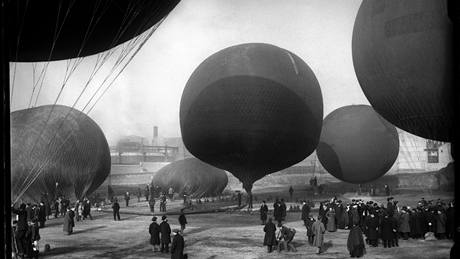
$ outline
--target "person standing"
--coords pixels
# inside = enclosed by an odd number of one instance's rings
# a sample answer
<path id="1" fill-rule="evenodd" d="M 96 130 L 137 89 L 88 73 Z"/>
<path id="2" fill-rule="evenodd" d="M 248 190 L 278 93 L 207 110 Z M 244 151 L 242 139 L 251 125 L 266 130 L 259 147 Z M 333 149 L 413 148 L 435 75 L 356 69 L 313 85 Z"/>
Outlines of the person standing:
<path id="1" fill-rule="evenodd" d="M 308 243 L 311 245 L 313 245 L 314 234 L 312 228 L 312 226 L 315 220 L 311 217 L 308 214 L 308 216 L 304 223 L 307 230 L 307 235 Z"/>
<path id="2" fill-rule="evenodd" d="M 73 233 L 73 227 L 75 226 L 74 219 L 75 215 L 73 211 L 69 208 L 67 208 L 67 212 L 64 217 L 63 230 L 65 232 L 69 235 Z"/>
<path id="3" fill-rule="evenodd" d="M 170 239 L 171 229 L 169 223 L 168 224 L 166 215 L 163 215 L 162 217 L 162 221 L 160 225 L 161 240 L 160 238 L 161 243 L 160 252 L 164 253 L 168 253 L 169 251 L 169 243 L 171 243 L 171 237 Z"/>
<path id="4" fill-rule="evenodd" d="M 349 252 L 351 257 L 362 257 L 365 253 L 365 246 L 363 236 L 361 229 L 358 225 L 354 225 L 351 229 L 348 236 L 347 243 L 347 248 Z"/>
<path id="5" fill-rule="evenodd" d="M 284 201 L 284 199 L 281 199 L 280 204 L 281 216 L 281 220 L 284 221 L 285 221 L 287 213 L 287 207 Z"/>
<path id="6" fill-rule="evenodd" d="M 22 203 L 19 207 L 19 209 L 14 208 L 14 205 L 12 205 L 12 211 L 13 213 L 18 215 L 17 227 L 15 233 L 17 247 L 18 251 L 18 255 L 22 256 L 25 254 L 25 250 L 27 245 L 26 235 L 28 230 L 27 213 L 26 208 L 26 204 Z"/>
<path id="7" fill-rule="evenodd" d="M 318 253 L 316 254 L 321 254 L 322 252 L 322 248 L 324 241 L 325 226 L 324 225 L 321 220 L 321 216 L 318 216 L 316 221 L 314 222 L 312 226 L 312 230 L 314 235 L 313 244 L 313 246 L 318 247 Z"/>
<path id="8" fill-rule="evenodd" d="M 184 209 L 181 209 L 181 213 L 178 219 L 179 223 L 181 226 L 181 231 L 183 234 L 184 229 L 185 230 L 187 222 L 184 212 Z"/>
<path id="9" fill-rule="evenodd" d="M 393 224 L 391 219 L 387 213 L 385 213 L 383 219 L 382 219 L 380 228 L 381 230 L 381 237 L 383 242 L 384 248 L 390 248 L 394 246 L 393 241 Z"/>
<path id="10" fill-rule="evenodd" d="M 379 219 L 371 212 L 367 218 L 365 226 L 367 234 L 367 239 L 369 240 L 369 244 L 374 247 L 377 247 L 378 245 L 379 225 Z"/>
<path id="11" fill-rule="evenodd" d="M 150 195 L 149 185 L 146 185 L 144 192 L 144 195 L 146 199 L 146 201 L 149 201 L 149 193 Z"/>
<path id="12" fill-rule="evenodd" d="M 410 216 L 406 210 L 407 209 L 403 209 L 402 211 L 401 209 L 401 213 L 399 217 L 399 232 L 400 232 L 402 237 L 404 240 L 408 240 L 410 231 L 410 226 L 409 222 Z"/>
<path id="13" fill-rule="evenodd" d="M 327 230 L 330 232 L 335 232 L 337 230 L 336 228 L 335 213 L 332 206 L 326 214 L 327 220 Z"/>
<path id="14" fill-rule="evenodd" d="M 301 216 L 301 220 L 304 222 L 304 226 L 307 226 L 307 222 L 310 212 L 310 206 L 305 202 L 307 201 L 303 201 Z"/>
<path id="15" fill-rule="evenodd" d="M 174 191 L 172 187 L 170 187 L 168 191 L 169 197 L 170 200 L 173 201 L 174 193 Z"/>
<path id="16" fill-rule="evenodd" d="M 54 217 L 57 218 L 59 214 L 60 210 L 59 207 L 60 209 L 60 204 L 59 200 L 55 200 L 54 204 L 53 208 L 54 207 L 55 212 Z"/>
<path id="17" fill-rule="evenodd" d="M 124 196 L 125 201 L 126 205 L 127 208 L 129 205 L 130 196 L 129 192 L 126 192 Z"/>
<path id="18" fill-rule="evenodd" d="M 293 196 L 294 190 L 292 186 L 290 186 L 289 191 L 290 199 L 291 203 L 293 200 Z"/>
<path id="19" fill-rule="evenodd" d="M 182 232 L 177 229 L 172 230 L 175 234 L 171 246 L 171 259 L 181 259 L 185 258 L 183 253 L 185 245 L 185 243 L 184 239 L 182 235 Z"/>
<path id="20" fill-rule="evenodd" d="M 90 201 L 86 198 L 85 197 L 83 204 L 83 216 L 85 220 L 88 216 L 91 220 L 93 219 L 91 213 L 91 205 Z"/>
<path id="21" fill-rule="evenodd" d="M 150 200 L 148 201 L 149 203 L 150 210 L 153 214 L 154 212 L 155 206 L 155 202 L 156 202 L 154 197 L 150 197 Z"/>
<path id="22" fill-rule="evenodd" d="M 281 204 L 278 198 L 276 198 L 274 203 L 273 205 L 274 209 L 273 214 L 274 219 L 278 222 L 278 225 L 281 225 L 282 218 L 281 207 L 280 209 Z"/>
<path id="23" fill-rule="evenodd" d="M 262 225 L 265 225 L 267 220 L 268 208 L 268 206 L 267 206 L 265 201 L 264 200 L 260 208 L 260 218 L 262 222 Z"/>
<path id="24" fill-rule="evenodd" d="M 273 250 L 273 246 L 276 245 L 276 227 L 274 223 L 272 222 L 272 218 L 270 217 L 264 227 L 265 236 L 264 237 L 264 241 L 263 245 L 266 246 L 267 246 L 268 253 L 271 253 Z"/>
<path id="25" fill-rule="evenodd" d="M 436 221 L 436 237 L 439 239 L 443 239 L 445 238 L 446 228 L 446 223 L 447 219 L 446 215 L 443 211 L 439 210 L 438 209 L 437 214 L 435 217 Z"/>
<path id="26" fill-rule="evenodd" d="M 113 205 L 112 204 L 113 214 L 114 220 L 116 221 L 117 219 L 120 220 L 120 216 L 119 209 L 120 211 L 120 206 L 117 199 L 115 198 Z"/>
<path id="27" fill-rule="evenodd" d="M 142 195 L 141 188 L 139 187 L 138 186 L 137 193 L 138 202 L 140 202 L 140 198 Z"/>
<path id="28" fill-rule="evenodd" d="M 150 240 L 150 244 L 153 246 L 153 250 L 154 252 L 158 252 L 158 248 L 160 244 L 160 227 L 156 221 L 157 219 L 158 218 L 154 216 L 152 219 L 152 222 L 149 227 Z"/>
<path id="29" fill-rule="evenodd" d="M 46 216 L 46 208 L 44 203 L 42 202 L 40 202 L 39 211 L 38 216 L 39 228 L 41 228 L 45 227 Z"/>

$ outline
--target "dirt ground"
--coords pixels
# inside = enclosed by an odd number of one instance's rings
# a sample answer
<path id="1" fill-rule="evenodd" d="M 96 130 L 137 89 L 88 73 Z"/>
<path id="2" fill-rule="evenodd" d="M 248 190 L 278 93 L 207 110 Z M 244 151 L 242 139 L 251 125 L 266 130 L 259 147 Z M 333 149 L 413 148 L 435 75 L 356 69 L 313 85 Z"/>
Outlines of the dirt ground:
<path id="1" fill-rule="evenodd" d="M 306 239 L 306 231 L 300 220 L 300 213 L 288 213 L 287 226 L 296 228 L 297 232 L 293 242 L 297 248 L 298 252 L 275 252 L 268 255 L 266 248 L 262 246 L 264 233 L 259 221 L 259 216 L 257 212 L 251 213 L 240 211 L 236 212 L 197 214 L 187 216 L 188 223 L 184 236 L 186 244 L 185 252 L 192 258 L 349 258 L 346 246 L 348 231 L 327 232 L 325 236 L 325 254 L 316 255 L 317 249 L 308 245 Z M 40 230 L 41 239 L 40 244 L 41 252 L 46 244 L 50 244 L 52 251 L 41 255 L 45 258 L 171 258 L 168 254 L 154 253 L 149 243 L 148 227 L 151 222 L 151 216 L 123 213 L 129 209 L 122 207 L 121 212 L 122 221 L 114 221 L 110 213 L 99 211 L 92 212 L 94 219 L 77 222 L 73 234 L 69 236 L 64 234 L 62 230 L 62 218 L 47 220 L 47 227 Z M 366 247 L 367 253 L 364 258 L 449 258 L 450 247 L 454 244 L 448 240 L 422 241 L 423 240 L 400 240 L 398 248 Z M 172 229 L 179 227 L 177 217 L 172 215 L 168 217 Z M 137 209 L 143 207 L 142 202 L 135 206 L 129 207 L 131 213 Z M 412 195 L 406 195 L 403 200 L 413 200 Z"/>

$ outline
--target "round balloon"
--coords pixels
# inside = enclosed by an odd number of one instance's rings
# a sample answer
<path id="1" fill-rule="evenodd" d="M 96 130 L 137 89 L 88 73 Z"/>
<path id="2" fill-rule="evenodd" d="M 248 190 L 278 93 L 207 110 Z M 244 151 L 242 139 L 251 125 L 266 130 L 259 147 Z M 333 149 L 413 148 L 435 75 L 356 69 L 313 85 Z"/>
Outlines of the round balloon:
<path id="1" fill-rule="evenodd" d="M 40 1 L 16 0 L 7 2 L 8 15 L 6 20 L 8 28 L 10 61 L 21 62 L 32 62 L 67 59 L 95 54 L 112 48 L 142 33 L 157 23 L 171 11 L 180 0 L 118 0 L 98 1 L 76 0 L 72 1 L 52 0 Z"/>
<path id="2" fill-rule="evenodd" d="M 26 190 L 21 199 L 37 202 L 45 192 L 52 197 L 61 194 L 69 198 L 81 199 L 95 190 L 101 185 L 109 174 L 111 165 L 110 153 L 107 141 L 102 131 L 96 123 L 84 113 L 66 106 L 56 105 L 48 105 L 11 112 L 11 185 L 12 197 L 16 198 L 22 191 Z"/>
<path id="3" fill-rule="evenodd" d="M 317 148 L 317 153 L 318 159 L 323 167 L 331 174 L 335 177 L 346 182 L 359 184 L 368 182 L 376 179 L 382 176 L 391 168 L 398 156 L 399 150 L 399 138 L 396 128 L 375 112 L 373 108 L 367 105 L 352 105 L 339 108 L 330 113 L 324 120 L 319 144 Z"/>
<path id="4" fill-rule="evenodd" d="M 245 190 L 250 192 L 253 182 L 268 174 L 281 170 L 299 162 L 313 152 L 318 142 L 322 124 L 323 108 L 321 91 L 315 75 L 306 63 L 292 52 L 272 45 L 260 43 L 251 43 L 233 46 L 222 50 L 209 57 L 196 68 L 187 83 L 183 92 L 180 107 L 180 123 L 183 140 L 186 147 L 194 156 L 216 167 L 229 171 L 241 181 Z"/>
<path id="5" fill-rule="evenodd" d="M 211 197 L 221 195 L 226 186 L 227 186 L 228 180 L 227 174 L 222 170 L 218 169 L 195 158 L 186 159 L 174 162 L 160 169 L 155 175 L 152 181 L 152 186 L 158 186 L 164 190 L 168 190 L 171 186 L 175 192 L 181 194 L 185 194 L 191 197 Z"/>
<path id="6" fill-rule="evenodd" d="M 364 93 L 371 104 L 377 112 L 394 125 L 411 133 L 425 138 L 443 141 L 451 141 L 453 119 L 451 98 L 453 93 L 452 88 L 453 51 L 452 40 L 452 24 L 447 14 L 447 1 L 419 0 L 392 1 L 370 0 L 364 0 L 359 8 L 354 27 L 352 41 L 353 62 L 358 80 Z"/>

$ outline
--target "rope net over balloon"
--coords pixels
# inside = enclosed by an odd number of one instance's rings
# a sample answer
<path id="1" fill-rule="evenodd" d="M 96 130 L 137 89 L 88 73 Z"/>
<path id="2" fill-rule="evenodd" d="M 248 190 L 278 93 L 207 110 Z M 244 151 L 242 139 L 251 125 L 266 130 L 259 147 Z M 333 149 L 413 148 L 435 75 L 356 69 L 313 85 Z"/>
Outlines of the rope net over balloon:
<path id="1" fill-rule="evenodd" d="M 15 203 L 19 200 L 53 161 L 59 160 L 62 152 L 78 128 L 68 130 L 66 137 L 59 134 L 74 109 L 79 110 L 76 120 L 90 113 L 116 81 L 125 69 L 179 1 L 160 0 L 156 1 L 138 0 L 127 1 L 115 0 L 98 0 L 88 3 L 84 1 L 74 0 L 69 1 L 59 0 L 48 2 L 44 5 L 52 5 L 55 22 L 52 27 L 53 34 L 48 45 L 39 37 L 35 39 L 39 46 L 35 48 L 29 41 L 35 27 L 37 12 L 41 7 L 34 2 L 26 0 L 11 2 L 9 9 L 16 11 L 15 16 L 10 16 L 9 22 L 13 27 L 15 40 L 10 42 L 10 101 L 12 110 L 24 109 L 29 110 L 44 104 L 51 105 L 43 123 L 36 130 L 33 141 L 17 160 L 19 161 L 38 156 L 37 152 L 46 150 L 47 154 L 39 154 L 46 158 L 36 162 L 11 189 Z M 54 124 L 52 130 L 49 130 L 50 119 L 57 116 L 55 109 L 56 104 L 66 104 L 71 108 L 60 114 L 59 122 Z M 17 139 L 23 139 L 28 133 L 27 126 L 16 132 Z M 79 41 L 71 40 L 73 31 L 82 33 Z M 55 172 L 52 177 L 57 184 L 62 181 L 60 174 Z M 41 141 L 45 132 L 52 135 L 47 137 L 47 141 Z M 78 20 L 83 11 L 86 15 L 80 24 Z M 103 34 L 106 29 L 107 35 Z"/>

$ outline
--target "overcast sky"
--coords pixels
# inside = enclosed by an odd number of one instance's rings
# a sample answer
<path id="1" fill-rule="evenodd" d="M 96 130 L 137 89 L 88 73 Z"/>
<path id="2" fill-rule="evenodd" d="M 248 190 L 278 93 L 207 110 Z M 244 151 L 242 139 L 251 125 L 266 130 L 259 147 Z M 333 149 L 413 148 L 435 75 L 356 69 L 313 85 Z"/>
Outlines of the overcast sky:
<path id="1" fill-rule="evenodd" d="M 89 115 L 100 125 L 112 146 L 121 135 L 138 135 L 151 138 L 153 125 L 159 125 L 160 136 L 169 137 L 180 137 L 179 116 L 179 105 L 182 92 L 189 77 L 195 68 L 207 57 L 224 48 L 242 43 L 259 42 L 272 44 L 291 51 L 303 59 L 314 72 L 320 84 L 323 96 L 325 116 L 335 109 L 349 104 L 369 104 L 360 88 L 353 69 L 351 50 L 351 40 L 353 25 L 361 0 L 195 0 L 182 0 L 167 18 Z M 30 64 L 19 64 L 16 69 L 15 89 L 11 110 L 26 108 L 32 89 Z M 49 67 L 37 105 L 52 104 L 56 98 L 65 62 L 53 62 Z M 72 105 L 82 87 L 85 74 L 75 73 L 58 104 Z M 84 64 L 94 62 L 90 57 Z"/>

